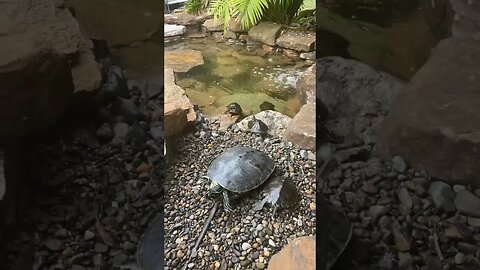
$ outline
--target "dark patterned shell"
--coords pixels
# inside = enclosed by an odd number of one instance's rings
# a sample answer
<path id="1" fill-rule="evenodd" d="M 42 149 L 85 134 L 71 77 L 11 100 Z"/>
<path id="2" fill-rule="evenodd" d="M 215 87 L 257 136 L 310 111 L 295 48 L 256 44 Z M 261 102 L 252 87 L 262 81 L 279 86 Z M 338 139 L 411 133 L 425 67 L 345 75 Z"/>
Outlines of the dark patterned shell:
<path id="1" fill-rule="evenodd" d="M 258 187 L 266 181 L 275 169 L 275 164 L 273 160 L 264 153 L 255 149 L 247 147 L 234 147 L 227 150 L 213 161 L 208 169 L 207 176 L 213 181 L 217 183 L 224 188 L 230 191 L 238 193 L 243 193 L 254 189 Z"/>

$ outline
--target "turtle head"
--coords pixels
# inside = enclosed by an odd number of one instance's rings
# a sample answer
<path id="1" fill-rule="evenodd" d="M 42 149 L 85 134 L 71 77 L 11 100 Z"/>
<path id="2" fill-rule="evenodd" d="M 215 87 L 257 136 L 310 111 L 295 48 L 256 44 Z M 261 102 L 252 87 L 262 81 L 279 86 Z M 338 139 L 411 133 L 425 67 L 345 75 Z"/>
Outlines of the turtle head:
<path id="1" fill-rule="evenodd" d="M 219 196 L 222 194 L 223 190 L 223 188 L 217 183 L 211 180 L 211 178 L 207 176 L 202 176 L 201 178 L 204 180 L 210 181 L 210 186 L 207 192 L 207 197 L 211 197 L 210 198 Z"/>

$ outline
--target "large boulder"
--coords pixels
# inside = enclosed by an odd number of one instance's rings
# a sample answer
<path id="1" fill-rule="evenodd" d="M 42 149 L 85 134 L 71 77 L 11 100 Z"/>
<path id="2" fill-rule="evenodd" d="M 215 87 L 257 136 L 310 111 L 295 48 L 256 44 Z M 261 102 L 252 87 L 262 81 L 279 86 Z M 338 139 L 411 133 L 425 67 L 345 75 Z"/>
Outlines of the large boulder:
<path id="1" fill-rule="evenodd" d="M 316 269 L 316 241 L 314 236 L 307 236 L 301 237 L 295 239 L 287 245 L 283 247 L 281 251 L 273 256 L 269 263 L 268 270 L 282 270 L 286 269 L 293 270 L 312 270 Z"/>
<path id="2" fill-rule="evenodd" d="M 317 71 L 316 64 L 314 64 L 299 76 L 296 86 L 300 100 L 304 104 L 316 104 L 316 75 Z"/>
<path id="3" fill-rule="evenodd" d="M 165 136 L 169 137 L 178 134 L 183 131 L 187 124 L 192 123 L 196 120 L 196 114 L 193 108 L 193 105 L 182 88 L 175 84 L 175 79 L 173 69 L 164 69 L 164 82 L 165 86 L 164 99 L 164 122 Z"/>
<path id="4" fill-rule="evenodd" d="M 410 162 L 414 168 L 428 171 L 431 176 L 453 183 L 469 183 L 475 185 L 480 185 L 478 178 L 480 174 L 480 113 L 480 97 L 479 93 L 480 79 L 480 43 L 465 39 L 452 38 L 444 40 L 438 44 L 429 60 L 410 81 L 395 99 L 391 108 L 390 113 L 381 126 L 377 148 L 377 153 L 384 157 L 396 155 L 400 155 Z"/>
<path id="5" fill-rule="evenodd" d="M 260 22 L 259 24 L 251 28 L 248 32 L 249 37 L 254 40 L 257 41 L 264 43 L 271 46 L 275 46 L 276 45 L 276 41 L 278 37 L 280 34 L 282 27 L 282 25 L 277 24 L 269 22 Z"/>
<path id="6" fill-rule="evenodd" d="M 37 33 L 38 29 L 32 27 L 31 31 L 6 35 L 0 35 L 0 105 L 2 109 L 0 113 L 0 123 L 2 127 L 0 131 L 0 142 L 22 136 L 32 131 L 42 129 L 56 121 L 63 112 L 74 90 L 69 62 L 66 56 L 51 46 L 41 38 L 45 36 Z"/>
<path id="7" fill-rule="evenodd" d="M 203 56 L 201 52 L 196 50 L 184 49 L 186 50 L 165 51 L 164 58 L 164 65 L 166 69 L 173 69 L 174 72 L 188 72 L 192 68 L 204 64 Z"/>
<path id="8" fill-rule="evenodd" d="M 316 34 L 312 31 L 304 31 L 292 30 L 288 30 L 283 30 L 276 42 L 279 46 L 297 51 L 305 52 L 309 52 L 315 49 Z"/>
<path id="9" fill-rule="evenodd" d="M 307 104 L 302 106 L 300 110 L 290 122 L 286 129 L 283 133 L 283 137 L 284 141 L 291 142 L 299 147 L 309 150 L 315 150 L 316 142 L 316 106 L 313 104 Z"/>
<path id="10" fill-rule="evenodd" d="M 317 60 L 317 70 L 316 97 L 328 108 L 330 117 L 328 120 L 327 126 L 343 136 L 354 134 L 358 137 L 362 137 L 368 142 L 375 140 L 375 130 L 370 129 L 378 124 L 387 114 L 391 103 L 398 92 L 403 86 L 402 82 L 392 76 L 382 72 L 377 71 L 366 65 L 354 60 L 349 60 L 338 57 L 328 57 Z"/>
<path id="11" fill-rule="evenodd" d="M 114 0 L 99 0 L 93 1 L 75 0 L 71 0 L 67 3 L 74 8 L 76 17 L 82 26 L 89 38 L 96 40 L 105 40 L 109 46 L 128 45 L 148 38 L 160 28 L 163 18 L 163 2 L 154 0 L 136 1 L 122 1 L 121 4 Z M 168 23 L 166 17 L 164 23 Z"/>

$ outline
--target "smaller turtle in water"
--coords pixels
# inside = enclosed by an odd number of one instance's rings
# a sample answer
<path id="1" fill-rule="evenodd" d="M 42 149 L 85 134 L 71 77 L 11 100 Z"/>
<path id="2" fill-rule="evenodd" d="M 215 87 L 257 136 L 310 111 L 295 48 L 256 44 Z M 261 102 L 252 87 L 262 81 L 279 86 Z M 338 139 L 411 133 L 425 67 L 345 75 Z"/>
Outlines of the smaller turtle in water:
<path id="1" fill-rule="evenodd" d="M 252 120 L 248 122 L 248 125 L 247 125 L 251 133 L 257 134 L 263 136 L 267 134 L 268 132 L 268 125 L 267 125 L 262 121 L 258 119 L 253 115 L 252 116 Z"/>
<path id="2" fill-rule="evenodd" d="M 264 153 L 253 148 L 240 146 L 228 149 L 213 161 L 207 171 L 207 175 L 202 177 L 203 178 L 211 181 L 211 185 L 207 196 L 214 197 L 219 195 L 223 195 L 224 208 L 229 212 L 232 212 L 231 201 L 238 198 L 259 187 L 270 177 L 276 167 L 274 161 Z"/>
<path id="3" fill-rule="evenodd" d="M 274 104 L 271 103 L 267 101 L 265 101 L 259 106 L 261 111 L 270 110 L 275 110 L 275 108 Z"/>
<path id="4" fill-rule="evenodd" d="M 227 110 L 226 113 L 228 113 L 232 115 L 242 115 L 242 109 L 240 105 L 238 103 L 234 102 L 232 103 L 231 103 L 226 106 Z"/>

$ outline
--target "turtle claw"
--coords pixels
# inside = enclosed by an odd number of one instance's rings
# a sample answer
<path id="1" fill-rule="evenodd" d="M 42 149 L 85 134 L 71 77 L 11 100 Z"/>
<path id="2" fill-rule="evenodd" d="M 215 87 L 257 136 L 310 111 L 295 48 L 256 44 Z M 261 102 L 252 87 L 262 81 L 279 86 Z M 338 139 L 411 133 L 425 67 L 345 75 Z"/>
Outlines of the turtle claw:
<path id="1" fill-rule="evenodd" d="M 224 191 L 223 194 L 224 209 L 229 213 L 233 212 L 233 210 L 230 204 L 230 199 L 228 193 L 229 192 Z"/>

